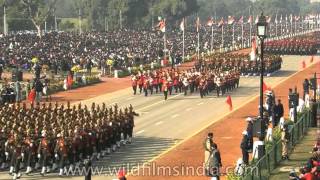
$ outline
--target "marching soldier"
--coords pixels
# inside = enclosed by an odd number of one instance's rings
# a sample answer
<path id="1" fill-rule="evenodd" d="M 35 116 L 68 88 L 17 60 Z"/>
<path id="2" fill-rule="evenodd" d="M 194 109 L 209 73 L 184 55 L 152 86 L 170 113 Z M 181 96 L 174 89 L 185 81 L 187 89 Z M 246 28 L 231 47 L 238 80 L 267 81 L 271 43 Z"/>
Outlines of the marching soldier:
<path id="1" fill-rule="evenodd" d="M 55 157 L 57 161 L 58 159 L 59 165 L 59 176 L 62 176 L 63 174 L 64 168 L 66 164 L 65 163 L 66 159 L 67 161 L 67 156 L 68 152 L 67 151 L 67 147 L 65 139 L 64 133 L 62 130 L 57 136 L 57 138 L 54 151 L 55 153 Z"/>
<path id="2" fill-rule="evenodd" d="M 26 172 L 27 176 L 32 170 L 33 165 L 32 163 L 34 159 L 36 151 L 33 137 L 29 128 L 26 133 L 26 137 L 24 139 L 24 147 L 25 151 L 26 163 L 27 167 Z"/>
<path id="3" fill-rule="evenodd" d="M 43 177 L 47 171 L 48 174 L 50 171 L 49 163 L 50 153 L 49 139 L 47 137 L 47 132 L 46 130 L 42 130 L 38 148 L 38 158 L 41 165 L 41 171 L 40 173 Z"/>
<path id="4" fill-rule="evenodd" d="M 20 164 L 22 160 L 23 156 L 22 149 L 22 139 L 18 134 L 14 134 L 14 139 L 12 143 L 13 149 L 12 158 L 14 170 L 13 177 L 14 180 L 21 177 L 20 168 Z"/>

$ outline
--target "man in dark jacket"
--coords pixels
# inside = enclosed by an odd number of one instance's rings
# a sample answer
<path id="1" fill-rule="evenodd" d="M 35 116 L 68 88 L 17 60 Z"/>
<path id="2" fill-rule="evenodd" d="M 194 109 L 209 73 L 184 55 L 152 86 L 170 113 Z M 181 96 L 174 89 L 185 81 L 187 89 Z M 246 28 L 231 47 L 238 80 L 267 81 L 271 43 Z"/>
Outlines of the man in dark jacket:
<path id="1" fill-rule="evenodd" d="M 308 94 L 309 94 L 309 90 L 310 84 L 308 80 L 309 79 L 305 79 L 303 83 L 303 93 L 304 91 L 303 95 L 303 99 L 305 102 L 305 95 Z"/>
<path id="2" fill-rule="evenodd" d="M 40 102 L 42 97 L 43 85 L 41 81 L 39 80 L 41 79 L 35 79 L 34 87 L 36 92 L 36 99 L 35 97 L 36 103 Z"/>
<path id="3" fill-rule="evenodd" d="M 212 145 L 212 150 L 209 159 L 209 164 L 208 162 L 209 168 L 209 172 L 206 174 L 211 177 L 216 177 L 217 180 L 219 180 L 220 172 L 220 168 L 222 167 L 221 156 L 216 144 L 214 142 Z"/>
<path id="4" fill-rule="evenodd" d="M 253 146 L 253 118 L 249 117 L 245 120 L 248 122 L 246 132 L 247 132 L 248 144 L 248 152 L 252 152 Z"/>
<path id="5" fill-rule="evenodd" d="M 248 133 L 249 132 L 245 131 L 241 134 L 243 134 L 243 136 L 240 147 L 242 151 L 242 158 L 245 165 L 248 165 L 249 163 L 249 157 L 248 148 L 249 150 L 248 141 L 249 141 L 248 137 Z"/>
<path id="6" fill-rule="evenodd" d="M 274 113 L 275 117 L 273 127 L 277 126 L 279 122 L 281 117 L 283 117 L 284 113 L 284 111 L 283 104 L 282 104 L 280 99 L 278 99 L 278 101 L 274 107 Z"/>

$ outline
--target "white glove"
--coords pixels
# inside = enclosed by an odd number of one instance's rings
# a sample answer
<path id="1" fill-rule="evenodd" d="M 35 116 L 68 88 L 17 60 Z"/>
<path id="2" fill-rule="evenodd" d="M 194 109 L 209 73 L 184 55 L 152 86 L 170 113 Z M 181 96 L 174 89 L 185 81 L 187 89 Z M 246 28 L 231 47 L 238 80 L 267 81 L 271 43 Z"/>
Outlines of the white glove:
<path id="1" fill-rule="evenodd" d="M 9 155 L 9 153 L 7 152 L 5 152 L 5 156 L 8 157 Z"/>
<path id="2" fill-rule="evenodd" d="M 24 153 L 21 153 L 22 158 L 24 158 Z"/>
<path id="3" fill-rule="evenodd" d="M 41 158 L 41 154 L 39 154 L 36 156 L 40 159 Z"/>
<path id="4" fill-rule="evenodd" d="M 58 158 L 58 154 L 55 154 L 55 158 Z"/>

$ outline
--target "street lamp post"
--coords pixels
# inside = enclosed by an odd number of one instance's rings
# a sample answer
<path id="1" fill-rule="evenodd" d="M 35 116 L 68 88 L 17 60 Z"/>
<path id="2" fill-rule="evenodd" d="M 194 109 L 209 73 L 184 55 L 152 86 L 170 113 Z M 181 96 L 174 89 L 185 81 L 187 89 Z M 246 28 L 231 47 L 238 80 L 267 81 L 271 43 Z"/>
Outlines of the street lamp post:
<path id="1" fill-rule="evenodd" d="M 266 18 L 262 13 L 257 24 L 257 35 L 260 41 L 261 46 L 260 57 L 260 107 L 259 112 L 261 120 L 261 132 L 260 136 L 264 138 L 265 136 L 265 126 L 263 118 L 263 114 L 264 110 L 263 105 L 263 84 L 264 66 L 263 58 L 264 44 L 264 40 L 267 36 L 267 25 Z"/>

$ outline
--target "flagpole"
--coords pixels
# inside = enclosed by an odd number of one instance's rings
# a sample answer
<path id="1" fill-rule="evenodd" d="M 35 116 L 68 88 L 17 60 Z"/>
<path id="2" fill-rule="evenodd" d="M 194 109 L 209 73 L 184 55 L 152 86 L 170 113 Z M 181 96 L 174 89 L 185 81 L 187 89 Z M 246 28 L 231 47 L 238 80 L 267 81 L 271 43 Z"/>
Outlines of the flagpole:
<path id="1" fill-rule="evenodd" d="M 235 23 L 233 23 L 233 36 L 232 34 L 233 38 L 232 47 L 234 47 L 235 41 L 234 37 L 235 39 Z"/>
<path id="2" fill-rule="evenodd" d="M 277 30 L 278 32 L 278 24 L 276 19 L 275 26 L 275 30 L 276 28 L 275 32 L 275 36 L 276 38 L 278 34 Z"/>
<path id="3" fill-rule="evenodd" d="M 198 38 L 197 42 L 198 48 L 197 47 L 198 52 L 197 55 L 199 61 L 200 59 L 200 35 L 199 37 L 200 32 L 199 34 L 199 28 L 198 30 Z"/>
<path id="4" fill-rule="evenodd" d="M 182 51 L 183 55 L 182 53 L 183 61 L 184 63 L 185 57 L 185 29 L 183 29 L 183 53 Z"/>
<path id="5" fill-rule="evenodd" d="M 244 24 L 242 21 L 242 30 L 241 34 L 242 38 L 241 36 L 242 41 L 241 44 L 242 48 L 244 48 Z"/>
<path id="6" fill-rule="evenodd" d="M 224 46 L 224 26 L 222 24 L 222 49 Z"/>
<path id="7" fill-rule="evenodd" d="M 249 44 L 250 48 L 251 47 L 251 43 L 252 35 L 252 22 L 250 22 L 250 31 Z"/>
<path id="8" fill-rule="evenodd" d="M 295 18 L 295 31 L 294 29 L 296 35 L 297 32 L 297 22 Z"/>
<path id="9" fill-rule="evenodd" d="M 211 54 L 213 50 L 213 23 L 211 26 Z"/>
<path id="10" fill-rule="evenodd" d="M 164 61 L 166 58 L 166 31 L 164 31 Z M 164 25 L 166 23 L 164 18 Z"/>

